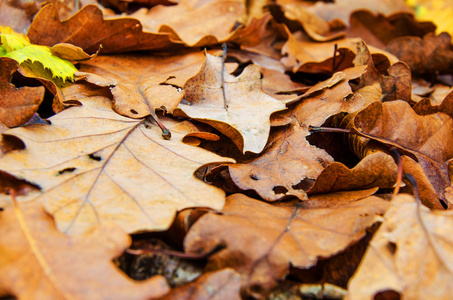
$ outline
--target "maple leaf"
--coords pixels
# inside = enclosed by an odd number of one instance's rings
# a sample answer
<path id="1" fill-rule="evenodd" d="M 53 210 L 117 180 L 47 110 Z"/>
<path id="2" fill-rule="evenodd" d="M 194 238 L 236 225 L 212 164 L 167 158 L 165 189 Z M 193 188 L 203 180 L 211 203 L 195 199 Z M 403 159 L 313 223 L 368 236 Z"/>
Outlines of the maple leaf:
<path id="1" fill-rule="evenodd" d="M 44 87 L 25 87 L 17 88 L 12 84 L 10 82 L 12 74 L 18 67 L 18 63 L 12 59 L 4 57 L 0 57 L 0 74 L 2 75 L 0 78 L 0 123 L 1 123 L 9 127 L 14 127 L 22 125 L 30 119 L 37 110 L 43 99 L 44 95 Z"/>
<path id="2" fill-rule="evenodd" d="M 130 237 L 123 231 L 113 224 L 102 226 L 83 235 L 69 237 L 56 230 L 52 218 L 43 210 L 39 201 L 33 201 L 7 208 L 0 214 L 0 270 L 2 277 L 0 284 L 0 296 L 13 295 L 21 299 L 104 299 L 115 295 L 115 299 L 148 299 L 152 296 L 157 297 L 161 296 L 168 292 L 169 288 L 164 278 L 159 276 L 139 283 L 128 278 L 115 266 L 111 260 L 122 253 L 131 243 Z"/>
<path id="3" fill-rule="evenodd" d="M 45 202 L 45 208 L 55 218 L 58 228 L 63 232 L 71 234 L 84 232 L 107 221 L 115 221 L 129 232 L 166 229 L 173 219 L 176 211 L 186 207 L 203 206 L 221 209 L 224 202 L 224 192 L 202 182 L 193 176 L 193 172 L 203 165 L 216 162 L 231 162 L 231 159 L 222 158 L 205 150 L 184 144 L 181 140 L 189 132 L 183 125 L 169 120 L 164 122 L 173 129 L 173 138 L 165 141 L 159 134 L 159 128 L 151 124 L 146 124 L 145 119 L 137 120 L 121 116 L 112 111 L 110 101 L 104 97 L 94 97 L 82 102 L 83 106 L 69 108 L 49 119 L 53 125 L 36 125 L 25 128 L 17 128 L 4 133 L 17 137 L 26 145 L 26 149 L 19 151 L 12 151 L 0 159 L 0 168 L 37 184 L 43 189 L 40 195 L 29 196 Z"/>
<path id="4" fill-rule="evenodd" d="M 379 198 L 371 196 L 361 200 L 344 203 L 334 208 L 305 209 L 299 209 L 299 204 L 276 206 L 253 199 L 241 194 L 235 194 L 228 197 L 221 215 L 209 213 L 201 217 L 190 229 L 184 241 L 185 251 L 189 253 L 207 253 L 220 244 L 226 244 L 226 248 L 212 255 L 209 259 L 207 270 L 220 269 L 227 266 L 235 269 L 242 274 L 247 274 L 247 281 L 246 286 L 252 290 L 267 291 L 275 285 L 275 280 L 281 280 L 288 274 L 289 264 L 298 268 L 307 268 L 316 264 L 319 257 L 325 258 L 335 254 L 365 235 L 365 230 L 375 222 L 375 215 L 382 214 L 387 208 L 387 202 Z"/>
<path id="5" fill-rule="evenodd" d="M 270 130 L 270 122 L 269 118 L 272 113 L 286 109 L 285 103 L 274 98 L 262 91 L 260 69 L 257 65 L 250 65 L 246 67 L 239 77 L 235 77 L 226 71 L 224 63 L 224 58 L 206 54 L 206 60 L 203 64 L 198 74 L 186 82 L 184 86 L 184 98 L 189 104 L 180 103 L 174 112 L 175 116 L 185 116 L 209 124 L 230 138 L 240 150 L 244 152 L 248 151 L 258 153 L 262 151 L 266 144 Z"/>
<path id="6" fill-rule="evenodd" d="M 451 211 L 431 211 L 427 208 L 417 203 L 412 195 L 402 194 L 393 198 L 390 206 L 384 217 L 384 221 L 373 238 L 360 266 L 348 285 L 348 299 L 373 299 L 377 293 L 390 290 L 399 293 L 401 297 L 409 299 L 424 299 L 428 298 L 447 299 L 453 292 L 453 255 L 451 248 L 453 242 L 449 229 L 453 224 L 453 216 Z"/>

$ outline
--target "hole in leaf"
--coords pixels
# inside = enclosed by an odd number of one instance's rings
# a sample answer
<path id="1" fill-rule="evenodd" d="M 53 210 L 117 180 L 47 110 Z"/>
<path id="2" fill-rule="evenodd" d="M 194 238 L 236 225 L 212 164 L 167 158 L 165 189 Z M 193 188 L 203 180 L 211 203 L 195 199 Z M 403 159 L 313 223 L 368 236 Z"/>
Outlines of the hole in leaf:
<path id="1" fill-rule="evenodd" d="M 59 171 L 58 170 L 58 175 L 61 175 L 65 173 L 71 173 L 75 171 L 77 169 L 74 167 L 69 167 L 71 168 L 66 168 Z"/>
<path id="2" fill-rule="evenodd" d="M 396 252 L 397 246 L 396 244 L 392 242 L 388 242 L 387 247 L 387 248 L 392 255 L 394 255 Z"/>
<path id="3" fill-rule="evenodd" d="M 307 178 L 305 178 L 295 185 L 292 186 L 293 189 L 300 189 L 304 191 L 308 191 L 314 184 L 315 180 Z"/>
<path id="4" fill-rule="evenodd" d="M 400 294 L 392 290 L 388 290 L 386 291 L 382 291 L 377 293 L 374 298 L 376 300 L 399 300 L 401 299 Z"/>
<path id="5" fill-rule="evenodd" d="M 274 193 L 277 194 L 286 194 L 288 191 L 288 189 L 282 186 L 275 186 L 273 189 Z"/>
<path id="6" fill-rule="evenodd" d="M 138 114 L 138 112 L 136 110 L 132 109 L 129 111 L 134 114 Z"/>
<path id="7" fill-rule="evenodd" d="M 252 174 L 251 173 L 250 178 L 254 180 L 259 180 L 259 179 L 256 175 Z"/>
<path id="8" fill-rule="evenodd" d="M 439 200 L 440 203 L 444 209 L 448 209 L 448 205 L 444 200 L 440 199 Z"/>
<path id="9" fill-rule="evenodd" d="M 94 160 L 97 161 L 101 161 L 102 159 L 102 157 L 100 156 L 98 156 L 93 153 L 88 155 L 89 158 Z"/>

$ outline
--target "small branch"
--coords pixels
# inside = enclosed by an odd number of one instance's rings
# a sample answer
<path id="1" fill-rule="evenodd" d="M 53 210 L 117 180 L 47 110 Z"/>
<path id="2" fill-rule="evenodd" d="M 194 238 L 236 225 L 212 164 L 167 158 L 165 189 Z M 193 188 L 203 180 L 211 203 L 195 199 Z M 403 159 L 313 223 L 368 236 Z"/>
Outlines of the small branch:
<path id="1" fill-rule="evenodd" d="M 222 46 L 223 48 L 222 59 L 221 78 L 221 86 L 223 97 L 224 103 L 224 107 L 227 111 L 228 107 L 226 95 L 225 86 L 225 80 L 224 76 L 225 72 L 225 62 L 227 54 L 227 46 L 225 42 Z"/>

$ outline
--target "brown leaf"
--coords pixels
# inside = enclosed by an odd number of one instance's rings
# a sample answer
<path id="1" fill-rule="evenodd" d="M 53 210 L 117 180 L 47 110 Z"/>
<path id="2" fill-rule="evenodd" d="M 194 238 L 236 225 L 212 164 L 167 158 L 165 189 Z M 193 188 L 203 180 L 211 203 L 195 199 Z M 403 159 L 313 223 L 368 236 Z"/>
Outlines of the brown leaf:
<path id="1" fill-rule="evenodd" d="M 243 2 L 238 0 L 209 0 L 205 1 L 195 0 L 182 0 L 175 6 L 167 6 L 159 5 L 154 7 L 149 10 L 143 9 L 131 15 L 142 23 L 145 30 L 155 33 L 169 33 L 172 41 L 177 42 L 181 42 L 191 47 L 199 47 L 218 43 L 227 39 L 234 27 L 237 20 L 245 14 L 245 7 Z"/>
<path id="2" fill-rule="evenodd" d="M 368 46 L 363 42 L 359 42 L 357 45 L 357 55 L 354 61 L 355 66 L 360 66 L 367 65 L 367 70 L 360 78 L 360 82 L 359 87 L 369 86 L 378 83 L 381 87 L 382 93 L 383 95 L 381 101 L 402 100 L 409 102 L 411 99 L 411 71 L 405 63 L 401 62 L 396 62 L 390 66 L 389 64 L 388 57 L 376 56 L 372 56 Z M 384 59 L 380 67 L 376 62 L 380 58 Z M 388 75 L 383 74 L 388 72 Z"/>
<path id="3" fill-rule="evenodd" d="M 453 69 L 453 52 L 451 48 L 451 37 L 448 33 L 444 32 L 436 36 L 432 33 L 427 34 L 421 39 L 418 37 L 401 37 L 393 40 L 387 45 L 386 50 L 396 56 L 403 61 L 407 63 L 413 73 L 420 74 L 430 74 L 447 73 L 451 74 L 451 70 Z"/>
<path id="4" fill-rule="evenodd" d="M 387 17 L 381 14 L 375 14 L 368 10 L 360 10 L 352 13 L 350 17 L 350 26 L 347 32 L 348 37 L 358 37 L 362 39 L 368 44 L 383 49 L 392 39 L 405 36 L 417 36 L 421 38 L 427 33 L 435 31 L 436 27 L 433 22 L 420 22 L 410 13 L 402 12 L 393 14 Z"/>
<path id="5" fill-rule="evenodd" d="M 162 109 L 167 112 L 172 112 L 184 95 L 184 84 L 199 71 L 205 57 L 200 51 L 183 55 L 165 56 L 120 55 L 112 56 L 98 56 L 95 60 L 81 64 L 80 71 L 86 76 L 85 80 L 98 86 L 109 87 L 113 96 L 114 110 L 122 115 L 134 118 L 141 118 L 150 114 L 156 109 Z"/>
<path id="6" fill-rule="evenodd" d="M 334 162 L 326 167 L 317 178 L 314 184 L 308 192 L 309 194 L 330 193 L 328 192 L 344 191 L 376 187 L 385 188 L 392 188 L 396 181 L 396 166 L 391 156 L 382 152 L 377 152 L 379 153 L 369 154 L 354 167 L 350 169 L 340 162 Z"/>
<path id="7" fill-rule="evenodd" d="M 365 235 L 365 230 L 375 222 L 375 215 L 381 214 L 386 210 L 387 202 L 374 196 L 333 208 L 302 210 L 298 205 L 278 206 L 268 204 L 245 196 L 241 194 L 235 194 L 227 197 L 227 202 L 221 214 L 209 213 L 203 216 L 193 225 L 185 239 L 184 244 L 186 252 L 193 253 L 206 253 L 221 244 L 226 244 L 226 249 L 220 251 L 210 257 L 207 268 L 211 270 L 220 269 L 226 266 L 231 267 L 248 277 L 246 287 L 249 292 L 256 291 L 267 292 L 275 285 L 275 281 L 283 279 L 289 272 L 289 264 L 298 268 L 307 268 L 315 264 L 320 256 L 324 258 L 334 255 L 352 243 L 356 242 Z"/>
<path id="8" fill-rule="evenodd" d="M 0 57 L 0 64 L 0 123 L 2 123 L 8 127 L 17 127 L 27 122 L 38 109 L 43 99 L 45 91 L 43 87 L 23 87 L 17 88 L 11 83 L 12 75 L 18 68 L 18 63 L 14 60 L 4 57 Z"/>
<path id="9" fill-rule="evenodd" d="M 178 300 L 189 300 L 193 299 L 206 300 L 221 300 L 226 299 L 237 300 L 242 299 L 240 296 L 240 289 L 242 281 L 242 276 L 232 269 L 228 268 L 217 271 L 206 273 L 193 282 L 186 285 L 174 288 L 173 290 L 160 300 L 169 300 L 173 299 Z"/>
<path id="10" fill-rule="evenodd" d="M 285 17 L 289 20 L 293 22 L 285 22 L 288 26 L 293 31 L 297 30 L 301 26 L 310 38 L 316 41 L 320 42 L 324 42 L 334 40 L 345 36 L 345 32 L 333 32 L 329 22 L 308 11 L 304 6 L 300 4 L 300 1 L 288 0 L 278 0 L 277 3 L 283 11 Z M 299 22 L 299 26 L 292 25 L 295 20 L 298 24 Z"/>
<path id="11" fill-rule="evenodd" d="M 439 113 L 422 116 L 417 115 L 411 107 L 405 101 L 393 101 L 384 103 L 376 102 L 372 104 L 362 111 L 358 113 L 354 120 L 354 125 L 358 131 L 368 137 L 379 141 L 389 145 L 395 146 L 417 158 L 418 162 L 423 169 L 437 193 L 439 198 L 445 201 L 445 189 L 451 185 L 448 173 L 448 166 L 446 162 L 453 157 L 453 148 L 450 146 L 453 141 L 453 136 L 452 132 L 453 121 L 451 117 L 443 113 Z M 437 199 L 424 199 L 426 204 L 432 207 L 441 207 Z"/>
<path id="12" fill-rule="evenodd" d="M 82 9 L 69 19 L 64 21 L 60 21 L 58 15 L 58 11 L 54 5 L 47 5 L 40 10 L 30 27 L 27 35 L 32 43 L 41 45 L 52 46 L 59 43 L 68 43 L 82 48 L 85 52 L 95 53 L 102 44 L 102 53 L 116 53 L 130 51 L 157 49 L 167 49 L 172 44 L 169 40 L 168 34 L 164 33 L 147 33 L 142 31 L 142 27 L 139 21 L 131 18 L 121 18 L 109 20 L 105 20 L 101 11 L 96 5 L 86 5 Z M 41 29 L 46 27 L 46 32 Z"/>
<path id="13" fill-rule="evenodd" d="M 32 1 L 0 1 L 0 25 L 5 26 L 11 27 L 15 32 L 26 32 L 31 22 L 32 17 L 38 10 L 36 2 Z"/>
<path id="14" fill-rule="evenodd" d="M 163 296 L 169 291 L 168 285 L 163 277 L 157 276 L 146 281 L 136 282 L 127 277 L 113 264 L 112 259 L 122 253 L 130 244 L 130 237 L 123 231 L 112 224 L 100 227 L 83 235 L 69 237 L 57 231 L 51 218 L 42 208 L 40 202 L 32 201 L 18 205 L 15 210 L 11 206 L 0 214 L 0 270 L 2 277 L 0 284 L 0 295 L 13 295 L 20 299 L 106 299 L 114 295 L 115 299 L 146 299 Z"/>
<path id="15" fill-rule="evenodd" d="M 261 152 L 266 144 L 270 130 L 270 115 L 274 112 L 286 109 L 284 102 L 278 100 L 263 92 L 262 87 L 260 69 L 258 65 L 250 65 L 246 67 L 239 77 L 235 77 L 226 71 L 223 58 L 207 54 L 204 62 L 199 73 L 186 82 L 184 86 L 185 93 L 184 98 L 189 104 L 180 103 L 174 114 L 178 116 L 187 116 L 210 125 L 229 137 L 242 152 L 248 151 L 256 153 Z"/>
<path id="16" fill-rule="evenodd" d="M 199 206 L 221 209 L 225 199 L 224 192 L 195 178 L 193 173 L 203 165 L 218 162 L 231 162 L 231 159 L 223 158 L 205 150 L 184 144 L 181 139 L 188 133 L 180 123 L 169 120 L 162 121 L 172 130 L 173 138 L 169 141 L 161 137 L 159 128 L 155 125 L 121 116 L 112 111 L 110 101 L 103 97 L 93 97 L 85 100 L 82 107 L 72 107 L 50 118 L 52 125 L 37 125 L 27 128 L 16 128 L 6 133 L 21 139 L 26 146 L 25 150 L 9 152 L 0 161 L 0 168 L 12 174 L 40 185 L 43 191 L 37 197 L 45 201 L 46 210 L 55 218 L 58 229 L 69 234 L 81 233 L 108 221 L 113 221 L 121 225 L 128 233 L 147 230 L 163 230 L 169 227 L 177 210 Z"/>
<path id="17" fill-rule="evenodd" d="M 362 66 L 348 69 L 337 73 L 331 78 L 314 86 L 301 96 L 302 100 L 286 115 L 293 119 L 293 124 L 271 135 L 268 149 L 259 157 L 245 164 L 237 164 L 229 166 L 230 175 L 236 186 L 243 190 L 253 189 L 264 199 L 270 201 L 280 200 L 289 195 L 303 199 L 307 198 L 306 191 L 310 189 L 314 181 L 327 165 L 333 162 L 332 157 L 325 151 L 309 144 L 306 138 L 309 134 L 308 125 L 319 126 L 323 124 L 327 118 L 342 111 L 347 112 L 352 112 L 362 108 L 364 101 L 358 97 L 347 100 L 348 95 L 353 93 L 348 83 L 350 79 L 357 78 L 364 72 L 366 67 Z"/>
<path id="18" fill-rule="evenodd" d="M 451 250 L 453 242 L 450 230 L 453 225 L 452 211 L 432 211 L 416 202 L 412 196 L 405 194 L 395 196 L 385 216 L 385 220 L 373 238 L 362 262 L 358 270 L 351 280 L 348 287 L 348 299 L 373 299 L 377 293 L 390 290 L 399 293 L 401 298 L 408 299 L 448 299 L 453 292 L 453 254 Z"/>

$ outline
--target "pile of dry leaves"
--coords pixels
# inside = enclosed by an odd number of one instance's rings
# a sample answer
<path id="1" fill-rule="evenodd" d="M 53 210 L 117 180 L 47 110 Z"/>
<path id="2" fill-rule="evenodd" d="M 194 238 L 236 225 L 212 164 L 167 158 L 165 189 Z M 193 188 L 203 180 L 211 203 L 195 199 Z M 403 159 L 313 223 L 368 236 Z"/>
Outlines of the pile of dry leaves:
<path id="1" fill-rule="evenodd" d="M 32 44 L 52 47 L 52 54 L 72 61 L 77 69 L 74 82 L 65 82 L 48 69 L 38 72 L 26 62 L 0 56 L 0 210 L 0 296 L 13 296 L 19 299 L 342 299 L 447 299 L 453 292 L 453 227 L 451 179 L 453 175 L 453 47 L 448 33 L 436 34 L 434 23 L 417 21 L 403 1 L 364 3 L 360 1 L 244 0 L 107 0 L 87 2 L 18 0 L 0 2 L 0 24 L 26 34 Z"/>

